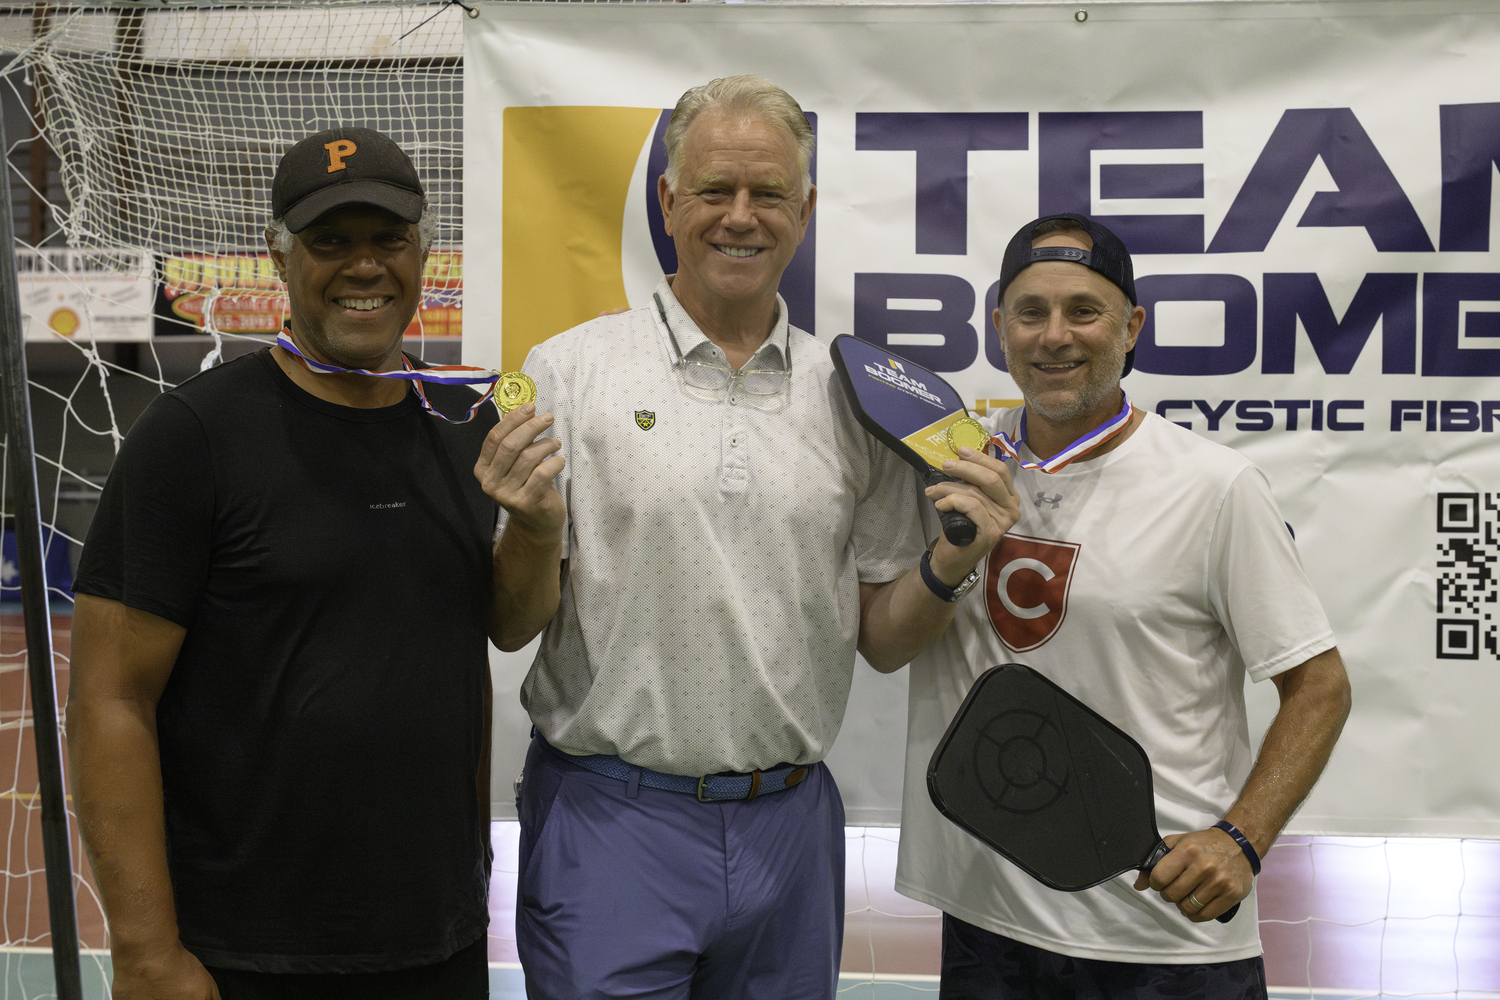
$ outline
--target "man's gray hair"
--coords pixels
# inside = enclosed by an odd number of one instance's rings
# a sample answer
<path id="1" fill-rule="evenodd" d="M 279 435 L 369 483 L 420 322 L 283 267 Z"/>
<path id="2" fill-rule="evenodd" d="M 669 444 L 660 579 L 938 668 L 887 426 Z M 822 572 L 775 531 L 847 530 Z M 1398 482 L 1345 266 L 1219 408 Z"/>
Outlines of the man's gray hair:
<path id="1" fill-rule="evenodd" d="M 435 238 L 438 226 L 436 206 L 427 201 L 417 223 L 419 240 L 419 251 L 424 256 L 428 253 Z M 273 218 L 266 226 L 270 245 L 283 254 L 291 252 L 295 237 L 289 230 L 283 218 Z"/>
<path id="2" fill-rule="evenodd" d="M 815 136 L 799 104 L 788 93 L 765 78 L 757 75 L 740 75 L 716 79 L 685 92 L 675 106 L 664 137 L 667 154 L 666 178 L 670 187 L 675 190 L 680 179 L 682 142 L 687 129 L 701 112 L 710 108 L 729 115 L 745 115 L 760 118 L 770 124 L 782 126 L 789 130 L 796 143 L 803 196 L 811 187 L 810 164 L 815 144 Z"/>

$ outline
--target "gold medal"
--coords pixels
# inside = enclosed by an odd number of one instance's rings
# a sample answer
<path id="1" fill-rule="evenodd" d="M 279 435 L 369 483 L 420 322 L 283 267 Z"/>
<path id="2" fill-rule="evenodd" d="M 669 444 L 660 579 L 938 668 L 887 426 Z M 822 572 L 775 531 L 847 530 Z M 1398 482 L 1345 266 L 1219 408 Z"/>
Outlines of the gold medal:
<path id="1" fill-rule="evenodd" d="M 493 398 L 496 406 L 502 415 L 507 414 L 515 408 L 530 402 L 534 402 L 537 394 L 534 382 L 526 375 L 520 372 L 501 373 L 495 387 Z"/>
<path id="2" fill-rule="evenodd" d="M 951 451 L 957 456 L 960 447 L 966 446 L 981 452 L 991 439 L 989 433 L 979 421 L 971 417 L 963 417 L 950 424 L 947 429 L 947 443 Z"/>

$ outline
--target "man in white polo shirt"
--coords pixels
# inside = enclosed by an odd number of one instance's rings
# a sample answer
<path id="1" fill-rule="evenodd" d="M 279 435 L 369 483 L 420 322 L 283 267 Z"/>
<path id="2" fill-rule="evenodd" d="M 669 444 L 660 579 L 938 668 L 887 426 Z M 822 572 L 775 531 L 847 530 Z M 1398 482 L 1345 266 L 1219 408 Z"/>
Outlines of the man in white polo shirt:
<path id="1" fill-rule="evenodd" d="M 1113 232 L 1085 216 L 1068 214 L 1037 219 L 1018 230 L 1005 252 L 994 322 L 1025 406 L 991 415 L 990 428 L 1008 456 L 1022 504 L 1021 517 L 986 558 L 982 584 L 940 638 L 912 662 L 906 777 L 897 889 L 944 910 L 943 1000 L 1052 1000 L 1058 998 L 1265 1000 L 1266 990 L 1252 888 L 1260 861 L 1325 766 L 1349 710 L 1349 688 L 1335 640 L 1263 475 L 1242 456 L 1130 405 L 1121 388 L 1146 313 L 1136 302 L 1131 256 Z M 978 674 L 1004 661 L 1026 663 L 1066 689 L 1140 742 L 1151 759 L 1158 824 L 1171 851 L 1145 877 L 1120 877 L 1077 894 L 1051 890 L 941 816 L 928 798 L 924 775 L 935 747 Z M 1257 756 L 1251 752 L 1243 695 L 1245 675 L 1275 684 L 1281 706 Z M 1214 920 L 1242 899 L 1245 904 L 1229 923 Z"/>
<path id="2" fill-rule="evenodd" d="M 999 463 L 955 462 L 949 471 L 978 485 L 942 484 L 927 496 L 976 520 L 978 539 L 960 550 L 942 541 L 923 557 L 911 471 L 854 423 L 825 346 L 789 324 L 778 283 L 806 230 L 817 195 L 807 176 L 814 135 L 795 100 L 760 77 L 734 77 L 692 89 L 679 101 L 667 131 L 668 168 L 658 187 L 665 223 L 678 251 L 679 272 L 662 280 L 647 307 L 589 322 L 539 345 L 525 363 L 539 402 L 511 413 L 489 437 L 475 473 L 508 516 L 497 550 L 504 647 L 519 648 L 545 627 L 541 650 L 521 690 L 536 731 L 520 789 L 521 845 L 516 938 L 530 997 L 679 997 L 831 1000 L 835 993 L 843 923 L 843 808 L 823 760 L 843 718 L 857 644 L 871 662 L 905 661 L 952 618 L 950 598 L 1015 517 L 1018 502 Z"/>

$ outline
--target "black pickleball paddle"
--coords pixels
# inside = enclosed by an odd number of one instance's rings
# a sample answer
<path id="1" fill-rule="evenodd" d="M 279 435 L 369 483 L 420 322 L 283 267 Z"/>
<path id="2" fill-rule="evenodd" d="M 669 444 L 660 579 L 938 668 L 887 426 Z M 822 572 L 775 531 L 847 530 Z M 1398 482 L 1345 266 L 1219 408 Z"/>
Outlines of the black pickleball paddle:
<path id="1" fill-rule="evenodd" d="M 1169 852 L 1156 826 L 1150 761 L 1137 741 L 1030 667 L 1004 663 L 987 671 L 976 681 L 935 750 L 928 769 L 928 790 L 935 807 L 950 820 L 1047 886 L 1064 892 L 1088 889 L 1131 870 L 1148 872 Z M 1227 923 L 1239 909 L 1238 902 L 1216 920 Z"/>
<path id="2" fill-rule="evenodd" d="M 846 334 L 836 337 L 829 350 L 853 413 L 863 427 L 921 473 L 927 486 L 956 480 L 942 472 L 942 461 L 959 457 L 946 442 L 947 426 L 969 415 L 960 395 L 942 377 L 885 349 Z M 956 511 L 938 511 L 944 534 L 951 544 L 961 547 L 972 543 L 978 531 L 969 517 Z"/>

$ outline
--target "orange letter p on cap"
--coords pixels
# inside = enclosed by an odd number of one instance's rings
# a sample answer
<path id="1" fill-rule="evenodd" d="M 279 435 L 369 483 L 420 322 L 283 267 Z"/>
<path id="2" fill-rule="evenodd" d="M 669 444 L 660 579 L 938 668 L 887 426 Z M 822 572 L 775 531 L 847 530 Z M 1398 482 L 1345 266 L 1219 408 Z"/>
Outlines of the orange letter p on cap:
<path id="1" fill-rule="evenodd" d="M 329 151 L 329 165 L 326 171 L 330 173 L 346 169 L 346 165 L 342 162 L 344 158 L 351 155 L 357 151 L 357 147 L 355 143 L 349 140 L 338 140 L 324 145 L 325 149 Z"/>

